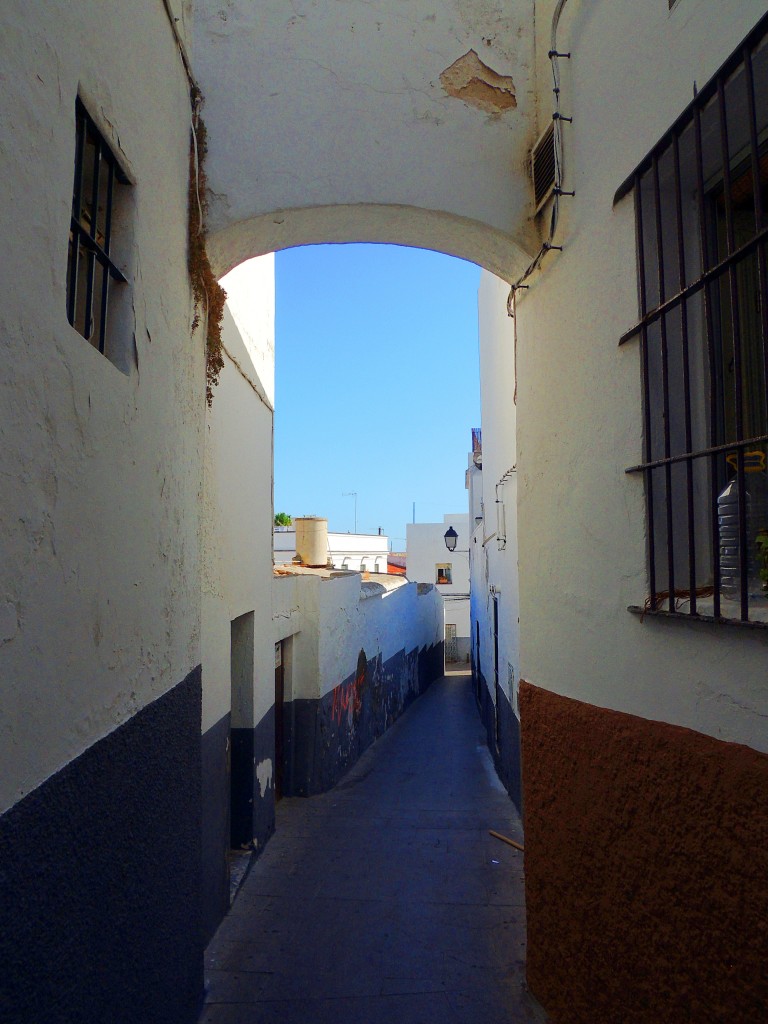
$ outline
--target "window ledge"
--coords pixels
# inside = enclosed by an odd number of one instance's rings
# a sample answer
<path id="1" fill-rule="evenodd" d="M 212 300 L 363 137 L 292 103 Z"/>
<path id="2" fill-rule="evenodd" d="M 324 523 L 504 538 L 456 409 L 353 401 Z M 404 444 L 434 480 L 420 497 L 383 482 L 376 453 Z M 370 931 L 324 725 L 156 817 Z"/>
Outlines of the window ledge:
<path id="1" fill-rule="evenodd" d="M 673 620 L 684 623 L 697 622 L 702 622 L 726 626 L 746 627 L 750 629 L 768 630 L 768 621 L 758 620 L 744 620 L 721 617 L 717 618 L 713 615 L 697 613 L 693 614 L 682 611 L 671 612 L 664 609 L 650 610 L 640 606 L 631 605 L 626 609 L 631 613 L 640 617 L 641 621 L 646 617 L 659 618 L 667 620 Z"/>

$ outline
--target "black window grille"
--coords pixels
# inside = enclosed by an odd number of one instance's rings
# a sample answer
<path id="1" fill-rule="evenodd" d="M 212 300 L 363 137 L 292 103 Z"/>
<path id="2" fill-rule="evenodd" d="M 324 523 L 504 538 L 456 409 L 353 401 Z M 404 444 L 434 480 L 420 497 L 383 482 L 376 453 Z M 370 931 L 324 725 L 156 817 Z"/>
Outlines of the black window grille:
<path id="1" fill-rule="evenodd" d="M 79 98 L 76 102 L 76 135 L 73 194 L 67 269 L 67 316 L 71 325 L 101 353 L 105 353 L 110 282 L 125 283 L 126 279 L 113 260 L 111 253 L 113 238 L 115 200 L 117 187 L 128 184 L 128 179 Z"/>
<path id="2" fill-rule="evenodd" d="M 648 526 L 649 592 L 646 611 L 755 622 L 768 621 L 768 254 L 768 16 L 706 86 L 617 193 L 617 198 L 634 193 L 638 262 L 640 320 L 620 341 L 639 340 L 641 352 L 644 436 L 643 462 L 626 470 L 644 475 Z"/>

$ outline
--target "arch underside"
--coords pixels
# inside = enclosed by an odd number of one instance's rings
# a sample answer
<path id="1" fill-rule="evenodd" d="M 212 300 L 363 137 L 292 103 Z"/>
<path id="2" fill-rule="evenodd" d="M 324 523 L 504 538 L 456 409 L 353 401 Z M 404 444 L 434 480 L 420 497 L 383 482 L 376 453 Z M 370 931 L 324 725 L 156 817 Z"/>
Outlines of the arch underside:
<path id="1" fill-rule="evenodd" d="M 215 274 L 220 278 L 234 267 L 255 256 L 296 246 L 329 243 L 386 243 L 432 250 L 473 262 L 506 281 L 511 281 L 518 277 L 530 262 L 532 255 L 508 235 L 485 224 L 442 211 L 399 205 L 365 203 L 278 210 L 239 221 L 212 234 L 208 241 L 209 254 Z"/>

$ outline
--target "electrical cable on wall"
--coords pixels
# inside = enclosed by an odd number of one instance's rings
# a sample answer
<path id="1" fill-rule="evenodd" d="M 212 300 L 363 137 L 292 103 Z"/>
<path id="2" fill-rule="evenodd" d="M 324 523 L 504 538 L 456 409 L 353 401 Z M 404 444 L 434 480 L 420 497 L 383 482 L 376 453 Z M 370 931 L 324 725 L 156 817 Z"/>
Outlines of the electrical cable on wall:
<path id="1" fill-rule="evenodd" d="M 554 244 L 555 235 L 559 217 L 559 204 L 562 196 L 572 197 L 575 193 L 563 190 L 562 130 L 563 122 L 572 123 L 572 118 L 564 116 L 560 109 L 560 78 L 559 59 L 564 58 L 570 59 L 572 54 L 559 52 L 557 46 L 557 31 L 561 14 L 568 0 L 558 0 L 553 15 L 548 56 L 551 63 L 553 79 L 554 110 L 552 115 L 553 129 L 554 183 L 553 199 L 548 236 L 541 246 L 537 254 L 521 276 L 511 286 L 507 304 L 507 310 L 510 317 L 515 317 L 517 291 L 529 287 L 524 282 L 531 276 L 541 263 L 545 255 L 551 251 L 562 251 L 562 247 Z M 515 379 L 515 400 L 516 398 L 517 383 Z M 517 372 L 515 356 L 515 378 Z"/>

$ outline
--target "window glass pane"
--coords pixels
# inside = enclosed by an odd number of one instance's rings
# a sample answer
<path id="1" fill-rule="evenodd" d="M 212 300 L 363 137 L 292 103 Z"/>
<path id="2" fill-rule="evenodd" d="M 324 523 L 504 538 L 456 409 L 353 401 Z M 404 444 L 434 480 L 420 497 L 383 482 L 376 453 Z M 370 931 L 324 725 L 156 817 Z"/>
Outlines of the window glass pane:
<path id="1" fill-rule="evenodd" d="M 735 363 L 733 341 L 734 337 L 729 276 L 727 271 L 720 274 L 710 290 L 714 314 L 715 338 L 715 395 L 716 433 L 713 439 L 714 444 L 728 443 L 736 440 Z"/>
<path id="2" fill-rule="evenodd" d="M 736 264 L 735 273 L 738 295 L 738 306 L 741 343 L 742 396 L 743 410 L 743 429 L 745 437 L 754 437 L 768 433 L 768 418 L 766 406 L 765 349 L 763 344 L 758 264 L 756 252 Z"/>
<path id="3" fill-rule="evenodd" d="M 688 485 L 688 469 L 684 463 L 675 463 L 670 467 L 671 489 L 671 497 L 674 579 L 675 591 L 690 594 L 689 530 Z"/>
<path id="4" fill-rule="evenodd" d="M 686 301 L 688 324 L 688 365 L 691 395 L 691 451 L 698 451 L 709 446 L 710 442 L 710 369 L 707 342 L 704 304 L 705 298 L 705 289 L 701 289 Z"/>
<path id="5" fill-rule="evenodd" d="M 90 341 L 95 346 L 101 348 L 102 342 L 101 330 L 102 312 L 105 295 L 108 299 L 110 284 L 110 279 L 107 269 L 97 262 L 95 271 L 93 305 L 93 332 Z"/>
<path id="6" fill-rule="evenodd" d="M 768 162 L 766 151 L 768 144 L 768 41 L 764 40 L 753 52 L 752 59 L 752 70 L 756 117 L 756 129 L 761 158 L 760 162 L 762 199 L 763 225 L 768 224 L 768 198 L 766 184 L 768 177 L 766 166 Z"/>
<path id="7" fill-rule="evenodd" d="M 110 162 L 108 158 L 104 157 L 100 160 L 100 174 L 97 219 L 97 229 L 96 238 L 100 245 L 108 254 L 107 237 L 107 221 L 109 192 Z"/>
<path id="8" fill-rule="evenodd" d="M 679 292 L 678 210 L 674 169 L 674 157 L 671 143 L 660 156 L 658 162 L 659 200 L 661 219 L 661 252 L 663 259 L 663 299 L 667 300 Z"/>
<path id="9" fill-rule="evenodd" d="M 735 214 L 736 248 L 756 232 L 752 164 L 751 127 L 749 116 L 749 99 L 747 75 L 743 67 L 730 78 L 725 87 L 731 169 L 732 200 Z M 765 152 L 766 131 L 768 112 L 765 77 L 765 55 L 762 49 L 753 66 L 757 139 L 760 150 L 759 159 L 763 208 L 766 200 L 766 182 L 768 166 L 768 156 Z"/>
<path id="10" fill-rule="evenodd" d="M 79 219 L 81 224 L 91 234 L 94 217 L 93 199 L 94 195 L 94 171 L 99 167 L 98 154 L 99 140 L 90 121 L 87 126 L 83 156 L 83 164 L 81 198 Z"/>
<path id="11" fill-rule="evenodd" d="M 695 539 L 696 583 L 699 588 L 710 587 L 713 582 L 713 555 L 712 532 L 713 525 L 712 504 L 711 458 L 699 458 L 692 461 L 693 489 L 695 508 Z"/>
<path id="12" fill-rule="evenodd" d="M 668 590 L 667 536 L 666 507 L 667 496 L 665 471 L 663 467 L 651 471 L 653 494 L 653 502 L 649 509 L 649 514 L 653 521 L 653 534 L 654 538 L 656 589 L 657 594 Z"/>
<path id="13" fill-rule="evenodd" d="M 653 174 L 650 170 L 642 176 L 640 186 L 640 195 L 642 214 L 643 251 L 644 267 L 645 307 L 641 313 L 654 308 L 659 304 L 658 273 L 658 255 L 656 235 Z"/>
<path id="14" fill-rule="evenodd" d="M 702 144 L 702 167 L 705 190 L 709 190 L 715 181 L 720 181 L 722 173 L 722 157 L 720 127 L 720 120 L 716 95 L 705 104 L 700 113 L 700 117 Z"/>
<path id="15" fill-rule="evenodd" d="M 684 269 L 684 284 L 688 285 L 699 277 L 701 260 L 700 249 L 700 228 L 698 214 L 699 205 L 696 178 L 695 134 L 692 121 L 680 135 L 678 144 L 680 175 L 681 208 L 683 227 Z"/>
<path id="16" fill-rule="evenodd" d="M 92 258 L 84 246 L 80 245 L 78 251 L 77 285 L 75 303 L 75 319 L 74 326 L 87 340 L 91 337 L 91 314 L 87 309 L 88 279 L 92 263 Z"/>
<path id="17" fill-rule="evenodd" d="M 670 456 L 684 454 L 688 449 L 686 441 L 686 428 L 684 375 L 685 365 L 682 328 L 682 311 L 679 305 L 665 315 L 667 346 L 667 367 L 669 398 L 669 412 Z"/>
<path id="18" fill-rule="evenodd" d="M 665 457 L 664 443 L 663 394 L 663 372 L 660 321 L 656 321 L 648 327 L 647 336 L 648 385 L 650 402 L 650 424 L 646 424 L 650 446 L 648 461 L 654 461 Z"/>

